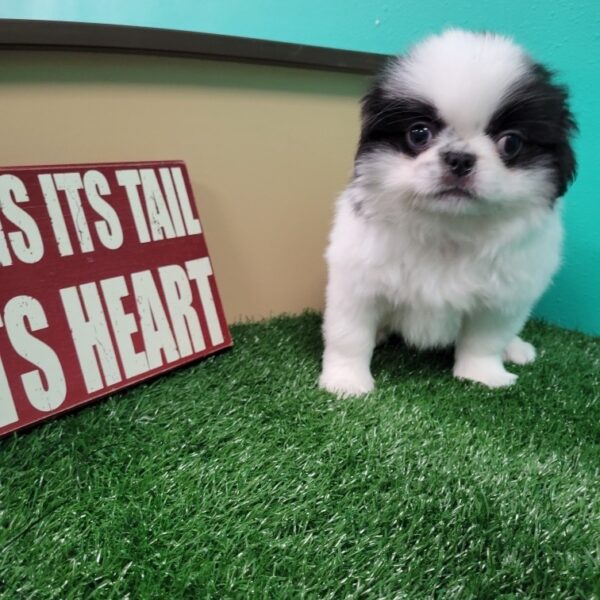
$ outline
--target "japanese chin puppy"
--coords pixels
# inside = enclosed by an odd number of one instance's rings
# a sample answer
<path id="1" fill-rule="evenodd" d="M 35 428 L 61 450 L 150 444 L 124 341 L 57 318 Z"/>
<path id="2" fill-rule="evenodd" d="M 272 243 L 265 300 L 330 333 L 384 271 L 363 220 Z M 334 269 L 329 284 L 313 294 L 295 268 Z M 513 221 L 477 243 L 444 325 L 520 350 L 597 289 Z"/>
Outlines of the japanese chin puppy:
<path id="1" fill-rule="evenodd" d="M 391 61 L 363 99 L 361 132 L 352 180 L 339 198 L 327 251 L 328 279 L 323 327 L 325 349 L 319 386 L 340 396 L 362 395 L 375 388 L 369 365 L 375 345 L 389 334 L 398 334 L 414 349 L 454 347 L 454 376 L 493 388 L 512 385 L 518 377 L 505 369 L 504 362 L 522 364 L 534 361 L 536 350 L 518 336 L 533 306 L 548 285 L 560 262 L 562 229 L 556 205 L 575 175 L 576 163 L 570 140 L 576 129 L 565 87 L 555 83 L 552 74 L 511 40 L 496 34 L 450 30 L 417 44 L 409 54 Z"/>

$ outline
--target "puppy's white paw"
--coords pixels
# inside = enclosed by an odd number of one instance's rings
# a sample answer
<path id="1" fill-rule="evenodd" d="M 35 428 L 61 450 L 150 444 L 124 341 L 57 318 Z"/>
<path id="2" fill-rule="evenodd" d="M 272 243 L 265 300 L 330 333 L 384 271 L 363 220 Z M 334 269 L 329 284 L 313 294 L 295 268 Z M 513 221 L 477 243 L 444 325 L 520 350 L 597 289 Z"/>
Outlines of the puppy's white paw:
<path id="1" fill-rule="evenodd" d="M 319 387 L 328 391 L 342 398 L 353 396 L 358 396 L 366 394 L 374 389 L 374 380 L 370 373 L 361 369 L 354 369 L 350 367 L 338 367 L 325 369 L 322 373 L 319 380 Z"/>
<path id="2" fill-rule="evenodd" d="M 528 364 L 534 361 L 536 357 L 536 351 L 533 345 L 523 340 L 519 337 L 515 337 L 508 345 L 504 352 L 504 360 L 520 365 Z"/>
<path id="3" fill-rule="evenodd" d="M 460 379 L 464 379 L 469 380 L 483 384 L 491 388 L 506 387 L 514 384 L 518 376 L 505 370 L 499 357 L 491 356 L 465 356 L 457 359 L 454 368 L 454 376 Z"/>

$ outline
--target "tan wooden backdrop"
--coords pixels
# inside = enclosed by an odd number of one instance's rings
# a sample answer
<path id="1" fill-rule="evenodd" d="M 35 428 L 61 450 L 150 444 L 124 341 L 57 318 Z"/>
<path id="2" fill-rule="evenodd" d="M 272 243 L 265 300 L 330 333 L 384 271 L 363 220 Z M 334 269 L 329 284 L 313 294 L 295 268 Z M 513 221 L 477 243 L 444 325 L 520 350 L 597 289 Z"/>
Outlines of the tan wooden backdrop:
<path id="1" fill-rule="evenodd" d="M 335 198 L 349 178 L 358 132 L 358 101 L 368 82 L 364 76 L 312 70 L 165 57 L 87 53 L 10 51 L 0 53 L 1 140 L 0 159 L 1 166 L 141 160 L 183 159 L 187 164 L 229 322 L 299 311 L 305 308 L 322 308 L 325 277 L 323 254 Z"/>

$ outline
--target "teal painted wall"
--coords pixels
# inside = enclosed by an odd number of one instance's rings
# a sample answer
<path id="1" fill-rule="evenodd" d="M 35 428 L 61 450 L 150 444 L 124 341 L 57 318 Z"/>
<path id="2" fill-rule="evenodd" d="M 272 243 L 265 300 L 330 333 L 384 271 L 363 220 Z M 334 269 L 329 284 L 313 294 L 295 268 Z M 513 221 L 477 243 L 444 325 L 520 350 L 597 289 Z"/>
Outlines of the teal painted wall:
<path id="1" fill-rule="evenodd" d="M 600 335 L 600 0 L 594 0 L 361 0 L 87 0 L 0 0 L 0 18 L 50 19 L 148 26 L 218 33 L 385 53 L 398 53 L 423 36 L 451 25 L 477 29 L 488 29 L 510 34 L 527 47 L 533 55 L 557 69 L 572 91 L 573 105 L 581 130 L 576 145 L 579 161 L 579 177 L 563 202 L 567 236 L 563 266 L 552 287 L 539 304 L 535 314 L 558 324 Z"/>

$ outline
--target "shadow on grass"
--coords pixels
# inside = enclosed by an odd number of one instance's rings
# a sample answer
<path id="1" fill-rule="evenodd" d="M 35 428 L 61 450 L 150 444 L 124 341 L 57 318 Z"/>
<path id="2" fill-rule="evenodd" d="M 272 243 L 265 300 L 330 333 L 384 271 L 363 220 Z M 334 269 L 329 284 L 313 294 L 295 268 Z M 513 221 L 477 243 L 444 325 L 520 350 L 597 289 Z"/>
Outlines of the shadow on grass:
<path id="1" fill-rule="evenodd" d="M 453 350 L 419 351 L 408 346 L 396 335 L 375 349 L 371 366 L 377 388 L 369 397 L 337 401 L 330 396 L 330 401 L 349 404 L 365 402 L 387 405 L 387 411 L 410 403 L 427 412 L 429 418 L 440 427 L 461 425 L 476 431 L 484 431 L 497 439 L 499 451 L 512 452 L 526 446 L 544 453 L 558 452 L 567 453 L 578 447 L 581 460 L 597 461 L 600 436 L 600 344 L 593 338 L 532 320 L 525 328 L 524 337 L 536 345 L 539 358 L 532 364 L 522 366 L 506 365 L 509 370 L 519 375 L 517 383 L 510 388 L 490 389 L 474 383 L 456 380 L 452 377 Z M 309 358 L 315 370 L 320 370 L 323 347 L 320 328 L 321 316 L 316 313 L 305 313 L 294 325 L 293 346 L 297 354 Z"/>

